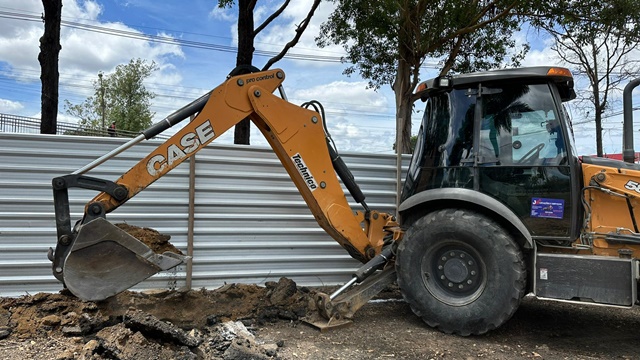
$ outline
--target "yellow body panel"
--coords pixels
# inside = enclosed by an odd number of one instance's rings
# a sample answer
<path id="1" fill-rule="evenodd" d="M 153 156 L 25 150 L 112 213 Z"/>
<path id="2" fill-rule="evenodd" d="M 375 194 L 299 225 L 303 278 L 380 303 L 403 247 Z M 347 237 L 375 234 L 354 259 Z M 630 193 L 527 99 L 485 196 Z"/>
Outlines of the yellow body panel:
<path id="1" fill-rule="evenodd" d="M 637 233 L 637 228 L 640 224 L 640 188 L 636 186 L 640 183 L 640 171 L 627 169 L 588 164 L 582 164 L 583 181 L 586 188 L 583 195 L 588 206 L 585 210 L 586 223 L 582 233 L 593 235 L 593 245 L 592 252 L 597 255 L 620 256 L 619 250 L 626 249 L 632 251 L 631 257 L 640 258 L 640 245 L 622 244 L 604 240 L 607 234 L 631 235 Z"/>

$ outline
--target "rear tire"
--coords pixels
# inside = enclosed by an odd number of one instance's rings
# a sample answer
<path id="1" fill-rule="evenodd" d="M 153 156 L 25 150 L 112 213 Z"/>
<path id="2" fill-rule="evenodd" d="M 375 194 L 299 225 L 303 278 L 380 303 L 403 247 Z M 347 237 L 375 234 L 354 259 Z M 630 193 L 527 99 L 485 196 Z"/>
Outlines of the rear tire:
<path id="1" fill-rule="evenodd" d="M 521 251 L 504 229 L 489 218 L 479 213 L 462 209 L 445 209 L 432 212 L 419 219 L 410 226 L 398 248 L 396 263 L 398 282 L 404 297 L 416 315 L 420 316 L 428 325 L 447 333 L 455 333 L 463 336 L 483 334 L 500 326 L 510 318 L 516 310 L 524 294 L 526 271 Z"/>

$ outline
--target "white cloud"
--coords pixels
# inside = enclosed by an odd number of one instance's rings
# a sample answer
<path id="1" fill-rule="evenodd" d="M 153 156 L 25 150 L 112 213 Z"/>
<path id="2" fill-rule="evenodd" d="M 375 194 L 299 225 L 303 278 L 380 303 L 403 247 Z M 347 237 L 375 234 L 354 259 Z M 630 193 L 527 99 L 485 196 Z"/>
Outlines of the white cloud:
<path id="1" fill-rule="evenodd" d="M 62 10 L 62 16 L 64 20 L 74 19 L 72 21 L 79 20 L 96 20 L 102 11 L 103 10 L 102 6 L 95 1 L 90 0 L 84 1 L 80 3 L 76 0 L 68 2 L 64 2 Z"/>
<path id="2" fill-rule="evenodd" d="M 327 126 L 339 150 L 343 151 L 378 152 L 391 152 L 394 140 L 395 117 L 394 115 L 395 107 L 392 99 L 388 99 L 384 94 L 367 88 L 367 82 L 363 81 L 350 82 L 346 81 L 335 81 L 328 83 L 293 91 L 289 101 L 296 103 L 300 103 L 311 100 L 316 100 L 323 104 L 326 112 L 326 119 Z"/>
<path id="3" fill-rule="evenodd" d="M 335 109 L 339 108 L 354 111 L 363 111 L 381 113 L 387 113 L 393 107 L 393 103 L 385 96 L 380 92 L 367 88 L 367 82 L 363 81 L 350 82 L 346 81 L 335 81 L 330 83 L 317 85 L 312 87 L 298 90 L 293 93 L 292 97 L 300 102 L 314 99 L 323 103 L 332 104 L 331 108 Z"/>
<path id="4" fill-rule="evenodd" d="M 545 66 L 562 65 L 562 63 L 555 52 L 549 48 L 547 48 L 540 50 L 530 50 L 526 57 L 522 62 L 522 66 Z"/>
<path id="5" fill-rule="evenodd" d="M 5 99 L 0 99 L 0 113 L 10 114 L 14 114 L 17 113 L 25 107 L 22 104 L 18 102 Z"/>
<path id="6" fill-rule="evenodd" d="M 255 8 L 253 13 L 254 15 L 254 27 L 258 27 L 261 23 L 265 21 L 268 16 L 269 16 L 275 11 L 276 7 L 271 7 L 266 5 L 262 5 Z"/>
<path id="7" fill-rule="evenodd" d="M 298 104 L 311 100 L 316 100 L 323 104 L 326 111 L 326 124 L 339 151 L 345 151 L 391 153 L 394 140 L 394 105 L 382 94 L 366 88 L 367 83 L 362 81 L 356 82 L 336 81 L 326 84 L 318 85 L 313 87 L 288 91 L 289 101 Z M 251 125 L 251 145 L 269 147 L 268 143 L 256 127 Z M 220 144 L 233 144 L 233 130 L 232 128 L 215 141 Z"/>
<path id="8" fill-rule="evenodd" d="M 233 8 L 220 8 L 217 6 L 209 13 L 209 17 L 215 20 L 225 21 L 228 22 L 232 22 L 237 20 L 237 11 Z"/>
<path id="9" fill-rule="evenodd" d="M 61 49 L 59 57 L 60 86 L 62 92 L 86 96 L 91 93 L 91 82 L 95 80 L 98 72 L 110 73 L 119 64 L 128 63 L 130 59 L 138 58 L 156 62 L 160 69 L 155 75 L 163 84 L 172 85 L 179 84 L 182 79 L 177 68 L 170 63 L 173 59 L 185 57 L 179 45 L 145 41 L 63 26 L 61 30 Z M 40 66 L 37 59 L 39 51 L 39 40 L 43 32 L 43 23 L 11 19 L 3 20 L 0 26 L 0 62 L 8 65 L 6 72 L 16 79 L 34 84 L 39 83 Z M 95 1 L 70 0 L 65 2 L 62 11 L 62 20 L 88 24 L 116 31 L 124 31 L 140 35 L 142 33 L 121 23 L 100 21 L 102 7 Z M 15 12 L 27 14 L 41 14 L 42 4 L 37 0 L 23 1 L 19 3 L 7 0 L 0 0 L 0 7 L 11 9 Z M 160 32 L 159 36 L 170 36 Z M 61 104 L 64 99 L 61 94 Z"/>
<path id="10" fill-rule="evenodd" d="M 393 152 L 393 145 L 395 141 L 394 131 L 390 130 L 383 130 L 379 128 L 363 126 L 366 122 L 361 121 L 353 122 L 351 118 L 340 116 L 330 118 L 328 122 L 328 127 L 337 148 L 340 151 L 374 152 L 379 153 L 389 153 Z M 391 129 L 394 124 L 390 124 Z"/>

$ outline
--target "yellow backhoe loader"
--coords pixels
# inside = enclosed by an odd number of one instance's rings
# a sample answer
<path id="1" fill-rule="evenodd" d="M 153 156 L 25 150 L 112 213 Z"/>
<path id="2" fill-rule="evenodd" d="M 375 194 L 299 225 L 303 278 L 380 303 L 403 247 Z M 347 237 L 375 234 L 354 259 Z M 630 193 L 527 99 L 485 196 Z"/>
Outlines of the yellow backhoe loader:
<path id="1" fill-rule="evenodd" d="M 631 91 L 640 81 L 631 82 L 625 90 L 625 162 L 577 156 L 570 122 L 562 103 L 575 97 L 572 75 L 566 68 L 536 67 L 467 74 L 431 79 L 417 88 L 417 94 L 426 103 L 416 148 L 408 170 L 398 211 L 402 221 L 399 225 L 394 215 L 370 209 L 360 188 L 335 149 L 327 130 L 323 107 L 314 100 L 298 106 L 288 102 L 282 86 L 286 74 L 281 70 L 235 69 L 219 87 L 147 129 L 133 139 L 73 173 L 52 179 L 58 243 L 49 253 L 54 276 L 82 300 L 102 300 L 127 289 L 158 272 L 177 266 L 188 258 L 169 252 L 159 254 L 105 219 L 107 215 L 245 118 L 250 118 L 266 138 L 322 228 L 354 258 L 365 264 L 354 272 L 354 278 L 331 295 L 319 294 L 316 302 L 324 321 L 315 324 L 322 328 L 343 325 L 366 302 L 395 280 L 413 311 L 429 325 L 448 333 L 464 335 L 484 333 L 500 326 L 512 316 L 524 295 L 530 293 L 540 298 L 629 308 L 637 303 L 640 249 L 639 228 L 640 165 L 634 164 Z M 88 177 L 85 173 L 136 144 L 153 137 L 192 115 L 196 117 L 115 181 Z M 92 189 L 100 193 L 86 204 L 84 217 L 71 226 L 68 195 L 68 188 Z M 351 210 L 339 178 L 363 210 Z"/>

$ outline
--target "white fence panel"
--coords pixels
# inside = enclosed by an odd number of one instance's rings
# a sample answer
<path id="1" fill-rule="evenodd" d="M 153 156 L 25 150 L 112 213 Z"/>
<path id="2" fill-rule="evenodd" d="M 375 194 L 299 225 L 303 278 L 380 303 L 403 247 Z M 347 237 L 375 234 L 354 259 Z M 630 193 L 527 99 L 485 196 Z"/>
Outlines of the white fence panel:
<path id="1" fill-rule="evenodd" d="M 271 150 L 252 146 L 211 145 L 196 154 L 195 212 L 193 268 L 191 275 L 193 288 L 215 288 L 226 282 L 261 283 L 287 276 L 299 284 L 309 286 L 337 284 L 346 282 L 359 264 L 318 226 L 302 198 Z M 15 296 L 27 293 L 59 291 L 63 286 L 51 274 L 51 264 L 45 255 L 49 247 L 55 247 L 56 238 L 51 181 L 54 177 L 70 173 L 123 143 L 127 139 L 0 133 L 0 296 Z M 124 222 L 134 225 L 153 228 L 172 237 L 172 243 L 186 253 L 187 244 L 189 197 L 189 166 L 187 161 L 106 217 L 113 223 Z M 342 155 L 366 195 L 369 206 L 379 211 L 394 212 L 396 197 L 395 155 L 347 153 Z M 86 174 L 114 181 L 162 142 L 151 140 L 140 144 Z M 186 265 L 172 271 L 161 273 L 142 283 L 136 289 L 185 287 L 187 278 Z M 73 222 L 81 217 L 84 205 L 97 193 L 87 190 L 70 189 L 69 194 Z"/>

